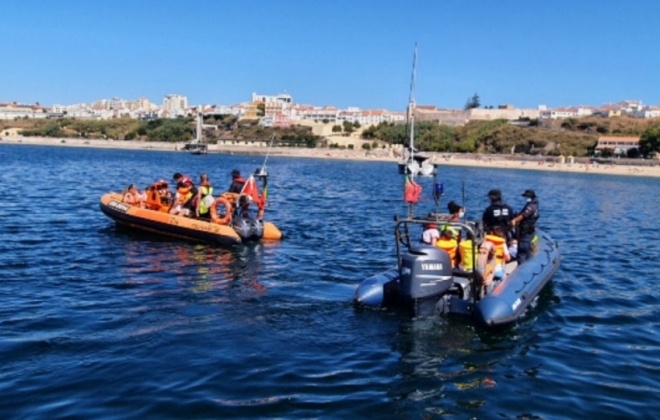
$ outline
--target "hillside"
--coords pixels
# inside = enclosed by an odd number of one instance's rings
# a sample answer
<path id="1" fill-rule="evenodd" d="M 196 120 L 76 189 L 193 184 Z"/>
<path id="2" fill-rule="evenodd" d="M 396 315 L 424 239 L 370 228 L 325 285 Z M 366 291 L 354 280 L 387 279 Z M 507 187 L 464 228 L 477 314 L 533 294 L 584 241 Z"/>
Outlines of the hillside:
<path id="1" fill-rule="evenodd" d="M 598 117 L 584 117 L 559 120 L 544 120 L 540 126 L 537 120 L 523 121 L 515 125 L 505 120 L 483 121 L 472 121 L 462 126 L 454 127 L 431 122 L 421 122 L 416 125 L 416 147 L 422 151 L 441 152 L 506 154 L 513 153 L 556 156 L 562 155 L 580 157 L 592 155 L 599 136 L 641 136 L 646 130 L 660 125 L 659 119 L 637 119 L 625 117 L 602 118 Z M 163 119 L 144 121 L 127 118 L 104 120 L 51 119 L 0 121 L 0 130 L 17 129 L 25 136 L 60 137 L 95 139 L 174 142 L 189 141 L 195 137 L 193 117 L 180 117 L 173 119 Z M 329 146 L 331 142 L 326 138 L 314 135 L 310 127 L 296 126 L 285 128 L 260 127 L 256 120 L 238 120 L 235 116 L 213 115 L 204 117 L 203 141 L 215 145 L 218 141 L 273 140 L 276 146 L 305 147 Z M 409 128 L 403 124 L 383 123 L 363 130 L 361 135 L 363 140 L 373 141 L 371 147 L 384 147 L 388 145 L 404 145 L 408 144 Z"/>

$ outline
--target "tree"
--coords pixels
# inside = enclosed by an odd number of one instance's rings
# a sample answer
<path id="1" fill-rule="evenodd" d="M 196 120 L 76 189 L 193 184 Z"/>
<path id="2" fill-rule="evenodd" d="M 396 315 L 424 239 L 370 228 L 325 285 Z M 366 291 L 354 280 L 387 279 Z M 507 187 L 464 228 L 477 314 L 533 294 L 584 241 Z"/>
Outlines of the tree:
<path id="1" fill-rule="evenodd" d="M 350 134 L 351 133 L 355 130 L 354 127 L 353 123 L 348 121 L 343 121 L 343 131 Z"/>
<path id="2" fill-rule="evenodd" d="M 342 127 L 339 125 L 333 125 L 332 130 L 333 133 L 342 132 Z"/>
<path id="3" fill-rule="evenodd" d="M 657 125 L 648 129 L 644 131 L 640 138 L 639 145 L 639 151 L 643 157 L 653 157 L 654 154 L 660 152 L 660 125 Z"/>
<path id="4" fill-rule="evenodd" d="M 467 100 L 466 104 L 464 109 L 467 110 L 480 107 L 480 99 L 477 93 L 475 93 L 472 97 Z"/>

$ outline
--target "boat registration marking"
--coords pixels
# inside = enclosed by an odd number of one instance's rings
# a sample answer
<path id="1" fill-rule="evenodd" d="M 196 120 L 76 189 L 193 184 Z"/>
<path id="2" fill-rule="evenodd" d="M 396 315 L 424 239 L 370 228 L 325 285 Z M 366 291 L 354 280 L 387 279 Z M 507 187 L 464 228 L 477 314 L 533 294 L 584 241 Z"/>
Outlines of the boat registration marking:
<path id="1" fill-rule="evenodd" d="M 512 309 L 515 310 L 521 303 L 521 299 L 519 298 L 517 298 L 514 302 L 512 306 Z"/>
<path id="2" fill-rule="evenodd" d="M 113 200 L 108 203 L 108 207 L 109 207 L 115 210 L 125 213 L 129 210 L 130 206 L 129 206 L 124 203 L 123 203 Z"/>

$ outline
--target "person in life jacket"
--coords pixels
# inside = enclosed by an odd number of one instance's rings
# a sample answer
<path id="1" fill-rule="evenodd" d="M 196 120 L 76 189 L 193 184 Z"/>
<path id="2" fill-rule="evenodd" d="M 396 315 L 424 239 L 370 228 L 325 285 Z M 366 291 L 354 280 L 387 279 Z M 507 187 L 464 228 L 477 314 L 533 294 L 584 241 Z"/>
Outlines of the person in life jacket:
<path id="1" fill-rule="evenodd" d="M 210 220 L 210 208 L 214 201 L 213 192 L 213 187 L 209 180 L 209 176 L 205 173 L 200 174 L 200 184 L 198 190 L 196 199 L 194 200 L 195 208 L 195 216 L 198 218 L 206 219 Z"/>
<path id="2" fill-rule="evenodd" d="M 184 186 L 180 186 L 177 190 L 174 198 L 173 203 L 169 211 L 170 214 L 184 216 L 190 216 L 191 212 L 191 205 L 193 197 L 192 193 L 191 188 Z"/>
<path id="3" fill-rule="evenodd" d="M 490 242 L 494 245 L 496 256 L 496 263 L 495 278 L 502 278 L 505 272 L 505 264 L 511 260 L 503 230 L 500 226 L 494 226 L 485 237 L 486 241 Z"/>
<path id="4" fill-rule="evenodd" d="M 145 202 L 146 197 L 138 191 L 136 184 L 130 184 L 124 191 L 122 201 L 127 204 L 135 206 L 143 206 L 144 200 Z"/>
<path id="5" fill-rule="evenodd" d="M 241 175 L 240 171 L 238 169 L 234 169 L 231 173 L 232 181 L 227 192 L 240 194 L 246 181 Z"/>
<path id="6" fill-rule="evenodd" d="M 173 175 L 173 179 L 175 182 L 175 187 L 178 194 L 180 190 L 186 189 L 190 192 L 189 201 L 183 204 L 183 207 L 187 208 L 190 211 L 194 211 L 193 206 L 192 200 L 196 197 L 197 193 L 197 189 L 194 184 L 191 178 L 186 175 L 177 172 Z"/>
<path id="7" fill-rule="evenodd" d="M 147 196 L 145 203 L 146 208 L 157 211 L 167 211 L 171 203 L 171 194 L 168 188 L 168 183 L 162 179 L 151 184 L 147 189 Z"/>
<path id="8" fill-rule="evenodd" d="M 511 220 L 510 225 L 516 228 L 516 235 L 518 238 L 518 263 L 520 264 L 527 260 L 531 254 L 533 245 L 535 243 L 536 227 L 536 222 L 540 216 L 539 209 L 539 203 L 534 190 L 528 189 L 521 195 L 526 199 L 526 203 L 522 210 Z"/>
<path id="9" fill-rule="evenodd" d="M 453 230 L 449 229 L 446 229 L 442 231 L 440 238 L 435 245 L 444 250 L 448 254 L 453 268 L 457 265 L 457 251 L 458 243 L 454 237 L 455 234 Z"/>
<path id="10" fill-rule="evenodd" d="M 479 276 L 480 284 L 479 297 L 482 297 L 492 290 L 494 283 L 494 277 L 496 266 L 496 251 L 494 245 L 488 241 L 484 241 L 479 247 L 478 254 L 476 260 L 476 272 Z"/>
<path id="11" fill-rule="evenodd" d="M 460 261 L 458 266 L 461 270 L 469 272 L 473 271 L 474 267 L 474 241 L 472 233 L 471 234 L 468 230 L 466 239 L 461 240 L 458 245 L 459 261 Z"/>

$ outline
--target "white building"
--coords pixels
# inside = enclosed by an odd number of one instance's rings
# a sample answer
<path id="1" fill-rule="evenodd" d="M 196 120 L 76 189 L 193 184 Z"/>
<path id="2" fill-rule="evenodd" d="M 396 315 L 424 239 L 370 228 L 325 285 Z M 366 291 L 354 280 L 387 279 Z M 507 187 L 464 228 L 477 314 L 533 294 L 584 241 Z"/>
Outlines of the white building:
<path id="1" fill-rule="evenodd" d="M 189 108 L 188 103 L 188 99 L 186 96 L 175 94 L 169 94 L 164 97 L 162 109 L 172 115 L 184 115 L 186 110 Z"/>

